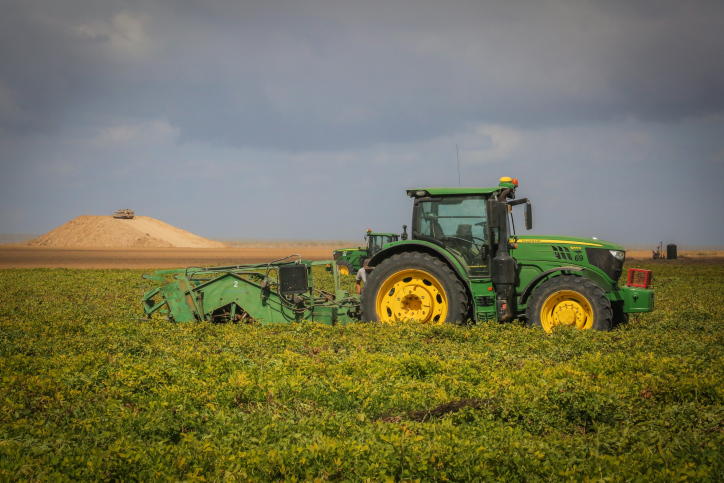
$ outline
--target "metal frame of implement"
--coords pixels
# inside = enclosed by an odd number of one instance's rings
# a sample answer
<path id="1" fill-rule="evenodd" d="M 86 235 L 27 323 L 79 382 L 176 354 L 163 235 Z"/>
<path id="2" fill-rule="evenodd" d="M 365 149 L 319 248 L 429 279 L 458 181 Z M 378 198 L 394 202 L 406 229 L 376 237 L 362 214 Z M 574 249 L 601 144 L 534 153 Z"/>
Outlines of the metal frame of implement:
<path id="1" fill-rule="evenodd" d="M 160 287 L 146 291 L 143 296 L 144 313 L 149 317 L 156 312 L 166 315 L 169 319 L 178 322 L 208 321 L 213 322 L 232 322 L 255 321 L 265 324 L 309 320 L 327 324 L 356 322 L 360 319 L 359 299 L 340 289 L 338 269 L 333 260 L 315 261 L 302 260 L 300 255 L 293 255 L 268 263 L 218 267 L 191 267 L 186 269 L 160 270 L 152 274 L 144 274 L 143 278 L 163 283 Z M 323 266 L 333 274 L 335 293 L 315 289 L 311 271 L 314 266 Z M 166 279 L 167 275 L 172 275 L 173 281 Z"/>

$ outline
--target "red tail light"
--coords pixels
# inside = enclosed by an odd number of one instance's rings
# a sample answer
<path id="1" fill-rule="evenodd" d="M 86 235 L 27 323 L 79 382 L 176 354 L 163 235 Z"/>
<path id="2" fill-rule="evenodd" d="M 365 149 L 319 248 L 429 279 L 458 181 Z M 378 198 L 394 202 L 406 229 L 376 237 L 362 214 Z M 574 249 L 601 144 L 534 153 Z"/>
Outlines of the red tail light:
<path id="1" fill-rule="evenodd" d="M 630 268 L 628 271 L 627 285 L 630 286 L 644 288 L 649 288 L 651 284 L 652 278 L 652 271 L 640 269 Z"/>

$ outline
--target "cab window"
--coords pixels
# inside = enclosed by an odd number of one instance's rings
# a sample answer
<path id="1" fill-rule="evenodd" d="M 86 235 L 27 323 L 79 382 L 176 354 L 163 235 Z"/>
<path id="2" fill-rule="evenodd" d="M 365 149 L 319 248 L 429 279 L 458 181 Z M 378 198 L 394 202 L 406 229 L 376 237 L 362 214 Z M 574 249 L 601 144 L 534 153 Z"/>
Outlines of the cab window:
<path id="1" fill-rule="evenodd" d="M 485 198 L 477 196 L 467 197 L 448 197 L 419 202 L 416 211 L 416 217 L 413 221 L 413 235 L 422 235 L 421 240 L 425 237 L 432 238 L 442 243 L 446 249 L 450 251 L 466 269 L 470 276 L 481 276 L 489 274 L 488 260 L 482 257 L 483 252 L 482 246 L 490 244 L 486 238 L 487 228 Z"/>
<path id="2" fill-rule="evenodd" d="M 374 235 L 369 237 L 369 250 L 371 253 L 375 253 L 381 250 L 384 246 L 384 245 L 393 241 L 393 237 L 384 235 Z"/>

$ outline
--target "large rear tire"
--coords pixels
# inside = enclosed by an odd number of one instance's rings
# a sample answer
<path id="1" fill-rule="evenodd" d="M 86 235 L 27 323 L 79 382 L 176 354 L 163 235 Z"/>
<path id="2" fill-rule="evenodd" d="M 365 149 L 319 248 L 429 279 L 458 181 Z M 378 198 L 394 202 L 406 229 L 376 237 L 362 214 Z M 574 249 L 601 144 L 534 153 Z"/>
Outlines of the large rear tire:
<path id="1" fill-rule="evenodd" d="M 609 330 L 612 326 L 613 313 L 610 302 L 601 288 L 594 282 L 588 278 L 577 276 L 557 276 L 543 282 L 534 290 L 529 299 L 526 312 L 527 326 L 532 327 L 539 327 L 550 333 L 555 326 L 566 325 L 581 329 L 589 329 L 605 331 Z"/>
<path id="2" fill-rule="evenodd" d="M 408 252 L 394 255 L 378 264 L 371 273 L 367 275 L 367 282 L 361 294 L 362 320 L 366 322 L 375 322 L 394 323 L 405 320 L 410 320 L 422 323 L 464 323 L 466 320 L 468 301 L 464 287 L 455 274 L 448 266 L 438 259 L 426 254 L 417 252 Z"/>

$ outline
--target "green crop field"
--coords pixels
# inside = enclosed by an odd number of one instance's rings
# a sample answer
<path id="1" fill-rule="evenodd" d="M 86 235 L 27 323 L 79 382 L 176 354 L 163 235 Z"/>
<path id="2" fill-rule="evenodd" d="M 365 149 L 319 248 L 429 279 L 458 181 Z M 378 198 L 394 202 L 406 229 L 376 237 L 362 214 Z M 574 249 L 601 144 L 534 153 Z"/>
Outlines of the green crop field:
<path id="1" fill-rule="evenodd" d="M 158 320 L 139 322 L 142 272 L 129 270 L 0 270 L 0 481 L 140 480 L 261 481 L 724 481 L 724 265 L 663 264 L 647 267 L 655 270 L 656 310 L 608 333 L 559 330 L 550 335 L 515 324 L 488 324 L 468 327 L 358 324 L 331 327 L 310 323 L 266 326 L 250 325 L 174 324 Z"/>

